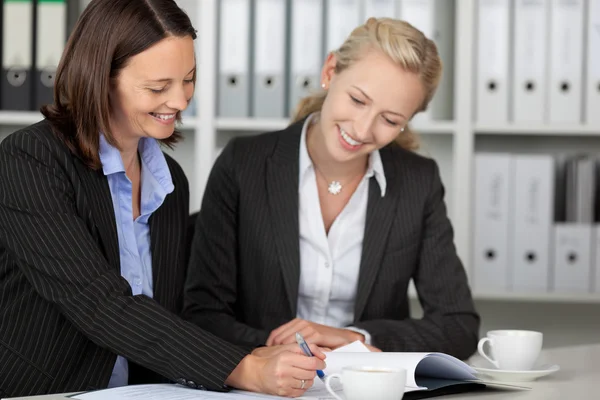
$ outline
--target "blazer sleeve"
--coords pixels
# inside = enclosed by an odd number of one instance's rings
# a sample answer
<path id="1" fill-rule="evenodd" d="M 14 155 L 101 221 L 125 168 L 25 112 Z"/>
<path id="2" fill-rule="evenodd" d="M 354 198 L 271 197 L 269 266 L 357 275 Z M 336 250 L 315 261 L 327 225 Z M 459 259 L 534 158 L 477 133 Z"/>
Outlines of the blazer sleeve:
<path id="1" fill-rule="evenodd" d="M 76 174 L 69 154 L 52 141 L 36 138 L 37 131 L 23 134 L 14 134 L 0 143 L 0 233 L 3 244 L 37 294 L 55 305 L 72 324 L 94 343 L 158 373 L 171 380 L 210 390 L 223 391 L 228 389 L 224 384 L 227 377 L 247 353 L 169 312 L 152 299 L 144 295 L 132 296 L 127 281 L 107 263 L 88 227 L 76 210 L 77 185 L 69 179 Z"/>
<path id="2" fill-rule="evenodd" d="M 423 310 L 423 319 L 361 321 L 354 325 L 368 331 L 372 337 L 372 343 L 385 351 L 422 351 L 443 352 L 464 360 L 472 355 L 477 346 L 480 318 L 475 309 L 465 271 L 455 249 L 453 228 L 447 214 L 444 199 L 444 190 L 436 162 L 431 161 L 431 187 L 426 201 L 423 219 L 424 227 L 418 264 L 413 278 Z"/>
<path id="3" fill-rule="evenodd" d="M 184 297 L 183 317 L 197 325 L 232 343 L 253 347 L 264 345 L 268 337 L 269 332 L 252 327 L 236 319 L 235 311 L 237 298 L 237 282 L 238 268 L 236 252 L 237 246 L 237 221 L 239 190 L 234 171 L 235 148 L 236 140 L 235 138 L 228 143 L 215 163 L 208 179 L 201 208 L 197 218 L 195 234 L 193 239 Z"/>

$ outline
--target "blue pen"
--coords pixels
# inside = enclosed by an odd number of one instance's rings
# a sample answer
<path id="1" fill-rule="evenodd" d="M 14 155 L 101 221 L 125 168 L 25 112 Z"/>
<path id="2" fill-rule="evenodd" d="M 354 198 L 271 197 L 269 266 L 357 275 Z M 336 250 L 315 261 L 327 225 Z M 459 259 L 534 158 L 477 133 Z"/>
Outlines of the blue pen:
<path id="1" fill-rule="evenodd" d="M 295 337 L 298 344 L 306 356 L 310 357 L 314 356 L 310 350 L 309 347 L 304 339 L 300 333 L 296 332 Z M 316 372 L 319 378 L 324 382 L 325 382 L 325 375 L 323 371 L 321 370 L 317 370 Z"/>

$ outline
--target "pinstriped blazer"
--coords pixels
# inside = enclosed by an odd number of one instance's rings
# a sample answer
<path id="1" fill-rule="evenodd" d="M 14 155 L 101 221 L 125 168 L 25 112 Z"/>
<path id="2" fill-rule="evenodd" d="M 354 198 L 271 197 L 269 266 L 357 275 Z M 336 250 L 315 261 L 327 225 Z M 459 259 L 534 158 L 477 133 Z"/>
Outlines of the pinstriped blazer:
<path id="1" fill-rule="evenodd" d="M 264 344 L 271 330 L 296 317 L 300 270 L 298 192 L 299 147 L 303 120 L 284 130 L 230 141 L 214 165 L 207 184 L 193 242 L 185 294 L 184 317 L 233 343 L 255 345 Z M 367 213 L 353 324 L 370 332 L 374 345 L 386 351 L 441 351 L 462 358 L 468 358 L 476 348 L 480 321 L 475 309 L 464 270 L 453 243 L 453 232 L 443 200 L 444 190 L 436 163 L 432 160 L 402 149 L 394 144 L 380 150 L 388 187 L 383 198 L 374 176 L 370 181 Z M 407 288 L 413 277 L 424 312 L 423 319 L 410 319 Z"/>
<path id="2" fill-rule="evenodd" d="M 49 122 L 43 121 L 12 134 L 0 144 L 0 397 L 87 390 L 106 387 L 118 353 L 130 359 L 130 383 L 174 381 L 203 389 L 226 390 L 223 382 L 247 352 L 220 339 L 177 316 L 181 311 L 183 286 L 185 277 L 184 244 L 189 197 L 187 180 L 182 170 L 172 158 L 166 157 L 176 187 L 150 219 L 154 290 L 154 300 L 144 296 L 132 296 L 128 282 L 120 276 L 118 240 L 108 182 L 102 172 L 89 169 L 53 134 Z"/>

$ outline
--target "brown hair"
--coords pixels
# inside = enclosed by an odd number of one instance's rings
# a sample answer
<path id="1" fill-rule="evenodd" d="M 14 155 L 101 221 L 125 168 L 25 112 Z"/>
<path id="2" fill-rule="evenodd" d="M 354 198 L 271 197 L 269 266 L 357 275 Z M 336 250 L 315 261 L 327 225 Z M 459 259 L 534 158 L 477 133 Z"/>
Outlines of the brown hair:
<path id="1" fill-rule="evenodd" d="M 196 40 L 196 32 L 185 12 L 172 0 L 93 0 L 81 14 L 68 40 L 58 67 L 54 87 L 54 103 L 41 107 L 41 112 L 51 123 L 54 129 L 72 152 L 82 158 L 85 164 L 95 169 L 102 167 L 99 157 L 99 137 L 101 131 L 112 146 L 118 146 L 110 130 L 110 106 L 109 93 L 111 82 L 127 64 L 130 58 L 142 52 L 168 36 L 184 37 L 189 36 Z M 176 131 L 170 137 L 160 141 L 170 147 L 181 138 L 181 134 Z"/>
<path id="2" fill-rule="evenodd" d="M 354 29 L 339 49 L 332 52 L 336 60 L 335 72 L 340 73 L 362 57 L 367 49 L 375 49 L 380 50 L 405 70 L 419 75 L 425 91 L 426 95 L 417 112 L 426 110 L 438 86 L 442 72 L 442 63 L 434 42 L 425 37 L 423 33 L 405 21 L 388 18 L 369 18 L 366 23 Z M 293 113 L 292 122 L 296 122 L 315 112 L 320 111 L 327 95 L 326 90 L 320 90 L 315 93 L 300 100 Z M 419 145 L 416 133 L 407 126 L 398 136 L 396 141 L 401 147 L 412 150 L 417 149 Z"/>

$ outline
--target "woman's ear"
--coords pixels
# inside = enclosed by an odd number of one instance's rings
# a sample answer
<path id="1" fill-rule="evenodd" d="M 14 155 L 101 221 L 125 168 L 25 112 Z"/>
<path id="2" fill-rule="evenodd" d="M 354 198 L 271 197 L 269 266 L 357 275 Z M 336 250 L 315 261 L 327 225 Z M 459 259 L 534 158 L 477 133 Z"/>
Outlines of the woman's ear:
<path id="1" fill-rule="evenodd" d="M 335 74 L 336 62 L 337 64 L 336 56 L 331 51 L 327 57 L 322 68 L 321 75 L 321 87 L 326 90 L 329 88 L 330 83 L 333 78 Z"/>

